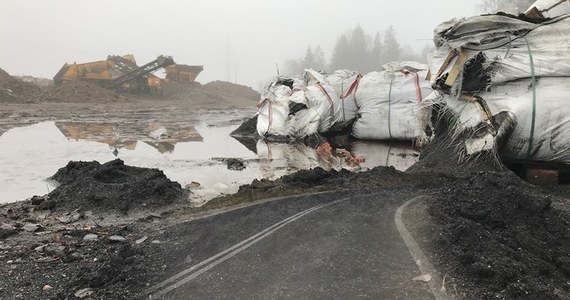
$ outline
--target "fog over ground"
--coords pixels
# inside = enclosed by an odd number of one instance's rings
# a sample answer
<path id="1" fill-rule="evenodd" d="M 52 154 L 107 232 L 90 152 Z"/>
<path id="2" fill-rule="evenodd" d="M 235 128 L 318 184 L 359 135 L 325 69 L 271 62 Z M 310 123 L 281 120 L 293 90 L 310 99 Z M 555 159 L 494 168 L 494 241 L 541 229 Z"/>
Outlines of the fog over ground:
<path id="1" fill-rule="evenodd" d="M 162 1 L 140 0 L 0 0 L 0 67 L 11 74 L 52 78 L 64 63 L 86 62 L 106 59 L 107 55 L 134 54 L 140 66 L 161 54 L 172 55 L 177 63 L 204 65 L 204 70 L 196 80 L 205 83 L 215 80 L 225 80 L 247 85 L 257 89 L 276 73 L 276 63 L 282 64 L 287 59 L 302 57 L 307 47 L 321 45 L 328 60 L 339 36 L 360 24 L 367 34 L 382 32 L 390 25 L 395 27 L 400 44 L 420 51 L 432 38 L 433 28 L 443 21 L 478 14 L 477 0 L 439 0 L 433 1 L 417 0 L 395 1 L 361 0 L 295 0 L 285 1 L 263 0 L 182 0 Z"/>

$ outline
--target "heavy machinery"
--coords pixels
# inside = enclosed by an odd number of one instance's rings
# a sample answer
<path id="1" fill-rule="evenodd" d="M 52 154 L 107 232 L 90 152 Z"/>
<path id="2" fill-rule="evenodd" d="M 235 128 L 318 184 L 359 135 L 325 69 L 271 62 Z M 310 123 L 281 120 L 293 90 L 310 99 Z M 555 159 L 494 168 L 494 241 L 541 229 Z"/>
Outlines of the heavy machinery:
<path id="1" fill-rule="evenodd" d="M 80 80 L 92 82 L 109 89 L 114 89 L 120 92 L 125 92 L 137 94 L 143 93 L 158 92 L 160 89 L 160 79 L 151 73 L 155 71 L 174 64 L 172 57 L 160 55 L 154 60 L 140 67 L 136 65 L 133 55 L 126 55 L 124 56 L 108 56 L 107 60 L 79 64 L 75 63 L 71 64 L 65 64 L 54 77 L 54 82 L 56 85 L 61 84 L 67 81 Z"/>
<path id="2" fill-rule="evenodd" d="M 196 66 L 177 64 L 173 64 L 165 67 L 166 74 L 166 78 L 169 80 L 181 83 L 190 83 L 194 82 L 196 77 L 203 71 L 203 66 Z"/>

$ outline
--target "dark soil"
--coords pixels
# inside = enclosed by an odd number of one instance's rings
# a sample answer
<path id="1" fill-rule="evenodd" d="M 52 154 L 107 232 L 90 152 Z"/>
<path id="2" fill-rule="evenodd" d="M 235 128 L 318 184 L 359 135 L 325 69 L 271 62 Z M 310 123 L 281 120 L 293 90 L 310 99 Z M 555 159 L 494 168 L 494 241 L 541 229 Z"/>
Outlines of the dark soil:
<path id="1" fill-rule="evenodd" d="M 246 203 L 266 198 L 309 193 L 315 193 L 334 190 L 366 189 L 378 187 L 387 188 L 405 185 L 427 186 L 432 185 L 438 185 L 451 179 L 452 178 L 442 174 L 435 174 L 427 173 L 409 174 L 401 172 L 391 167 L 377 167 L 365 172 L 356 173 L 343 169 L 339 171 L 334 170 L 328 171 L 319 167 L 309 170 L 302 170 L 290 175 L 283 176 L 283 177 L 274 181 L 266 180 L 254 180 L 251 184 L 241 186 L 236 194 L 219 197 L 209 201 L 201 208 L 206 209 L 218 208 L 241 203 Z"/>
<path id="2" fill-rule="evenodd" d="M 444 173 L 455 178 L 441 186 L 433 186 L 433 192 L 426 201 L 422 219 L 408 220 L 411 227 L 417 227 L 416 239 L 422 242 L 422 248 L 429 254 L 436 269 L 447 278 L 447 291 L 458 298 L 467 299 L 570 299 L 570 273 L 568 268 L 570 259 L 570 200 L 567 196 L 569 187 L 540 188 L 527 183 L 506 168 L 497 157 L 498 149 L 484 152 L 474 157 L 460 157 L 465 151 L 464 140 L 467 133 L 454 138 L 447 131 L 446 117 L 437 125 L 439 134 L 422 152 L 419 161 L 407 171 L 413 174 L 420 171 Z M 497 142 L 499 149 L 502 142 Z"/>
<path id="3" fill-rule="evenodd" d="M 432 241 L 428 243 L 429 252 L 434 253 L 436 268 L 457 285 L 457 295 L 468 299 L 568 299 L 570 292 L 570 216 L 567 211 L 557 209 L 553 207 L 552 202 L 564 202 L 568 205 L 570 199 L 559 199 L 540 189 L 524 182 L 511 172 L 482 172 L 473 174 L 446 186 L 436 193 L 428 204 L 429 217 L 434 223 L 433 230 L 426 233 Z"/>
<path id="4" fill-rule="evenodd" d="M 458 153 L 466 153 L 465 146 L 462 142 L 462 138 L 454 139 L 448 135 L 441 135 L 435 137 L 433 141 L 422 149 L 419 161 L 410 167 L 407 172 L 411 173 L 422 172 L 436 172 L 456 175 L 467 174 L 471 172 L 494 171 L 501 171 L 506 169 L 501 162 L 494 151 L 486 151 L 481 153 L 475 157 L 469 157 L 463 156 Z"/>
<path id="5" fill-rule="evenodd" d="M 225 161 L 228 169 L 231 170 L 240 171 L 245 169 L 247 167 L 242 159 L 232 158 L 230 158 Z"/>
<path id="6" fill-rule="evenodd" d="M 145 256 L 145 248 L 150 246 L 149 240 L 144 244 L 138 244 L 134 241 L 143 235 L 127 226 L 113 226 L 109 227 L 87 227 L 79 230 L 70 228 L 62 230 L 55 234 L 43 237 L 39 236 L 31 236 L 24 233 L 19 234 L 19 243 L 9 240 L 0 251 L 4 259 L 0 269 L 3 278 L 0 284 L 0 299 L 77 299 L 73 294 L 82 289 L 91 288 L 97 299 L 127 299 L 147 286 L 148 274 L 152 274 L 161 267 L 152 263 L 152 258 Z M 108 238 L 113 235 L 118 235 L 127 238 L 122 242 L 113 242 Z M 83 240 L 86 234 L 96 234 L 98 238 L 92 241 Z"/>
<path id="7" fill-rule="evenodd" d="M 52 178 L 62 184 L 49 194 L 49 199 L 40 205 L 41 209 L 64 210 L 70 211 L 76 209 L 98 211 L 119 211 L 125 214 L 131 210 L 144 207 L 144 208 L 159 207 L 172 203 L 185 195 L 179 183 L 170 181 L 161 170 L 126 166 L 120 158 L 101 165 L 99 162 L 69 162 L 67 166 L 59 170 Z"/>

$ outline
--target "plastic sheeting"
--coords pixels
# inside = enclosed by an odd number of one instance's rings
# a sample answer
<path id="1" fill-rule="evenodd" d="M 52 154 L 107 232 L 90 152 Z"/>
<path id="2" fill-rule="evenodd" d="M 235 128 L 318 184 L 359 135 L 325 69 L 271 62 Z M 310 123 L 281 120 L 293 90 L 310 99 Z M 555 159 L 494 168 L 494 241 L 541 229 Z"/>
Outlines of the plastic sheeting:
<path id="1" fill-rule="evenodd" d="M 568 76 L 570 72 L 570 16 L 563 16 L 540 24 L 536 24 L 517 19 L 513 17 L 498 15 L 488 15 L 459 20 L 455 20 L 444 23 L 435 29 L 435 41 L 437 48 L 434 54 L 430 67 L 433 76 L 432 83 L 437 83 L 440 89 L 444 89 L 443 82 L 451 73 L 461 55 L 457 55 L 445 66 L 445 61 L 452 51 L 464 51 L 467 62 L 461 65 L 461 72 L 458 78 L 451 86 L 450 94 L 458 94 L 464 91 L 470 92 L 484 90 L 493 84 L 498 84 L 521 78 L 540 77 Z M 477 80 L 483 81 L 473 87 L 473 81 Z"/>
<path id="2" fill-rule="evenodd" d="M 501 112 L 509 112 L 516 122 L 514 130 L 501 150 L 503 158 L 520 160 L 570 163 L 570 106 L 566 105 L 566 96 L 570 91 L 570 15 L 564 15 L 534 23 L 503 15 L 487 15 L 446 22 L 436 28 L 434 40 L 437 48 L 430 64 L 433 85 L 437 91 L 426 98 L 421 113 L 424 126 L 429 125 L 431 104 L 440 101 L 456 115 L 450 124 L 456 132 L 473 132 L 485 122 L 488 129 L 487 134 L 477 136 L 465 142 L 467 153 L 477 153 L 476 148 L 489 149 L 489 142 L 496 143 L 497 125 L 486 119 Z M 534 6 L 541 10 L 559 2 L 537 1 Z M 457 100 L 465 96 L 472 97 L 472 101 Z"/>
<path id="3" fill-rule="evenodd" d="M 264 136 L 269 134 L 274 135 L 281 135 L 286 136 L 290 135 L 290 129 L 285 125 L 288 119 L 289 111 L 289 96 L 292 91 L 288 86 L 282 85 L 276 85 L 267 89 L 264 93 L 266 97 L 258 105 L 258 112 L 257 131 L 259 135 Z"/>
<path id="4" fill-rule="evenodd" d="M 325 75 L 312 70 L 305 70 L 301 80 L 296 78 L 279 78 L 265 89 L 262 94 L 262 100 L 258 106 L 259 112 L 257 131 L 260 136 L 286 136 L 292 139 L 301 139 L 312 134 L 341 131 L 353 125 L 352 133 L 356 138 L 382 140 L 426 140 L 416 113 L 423 97 L 431 91 L 429 82 L 425 78 L 427 74 L 427 66 L 416 62 L 394 62 L 384 66 L 385 71 L 369 73 L 364 77 L 357 72 L 348 70 L 338 70 L 331 74 Z"/>
<path id="5" fill-rule="evenodd" d="M 299 139 L 312 134 L 344 129 L 351 124 L 356 116 L 356 106 L 350 98 L 352 92 L 346 89 L 358 82 L 360 77 L 358 73 L 345 70 L 338 71 L 327 77 L 313 70 L 305 70 L 303 81 L 293 78 L 280 78 L 267 87 L 262 94 L 262 101 L 258 104 L 259 114 L 257 126 L 258 134 L 262 136 L 273 135 L 288 136 L 294 139 Z M 291 107 L 296 104 L 302 107 L 291 112 Z"/>
<path id="6" fill-rule="evenodd" d="M 417 115 L 423 97 L 431 92 L 430 83 L 425 80 L 428 71 L 409 72 L 403 68 L 396 71 L 392 70 L 379 72 L 372 72 L 364 76 L 360 81 L 359 87 L 355 94 L 359 117 L 353 127 L 352 135 L 357 138 L 362 139 L 385 140 L 412 140 L 416 139 L 425 140 L 425 134 L 422 129 L 421 123 Z"/>
<path id="7" fill-rule="evenodd" d="M 494 86 L 493 91 L 479 94 L 485 101 L 493 115 L 503 111 L 512 112 L 515 117 L 516 125 L 513 132 L 502 150 L 501 156 L 508 159 L 555 162 L 569 164 L 570 158 L 570 107 L 567 100 L 567 96 L 570 92 L 570 78 L 565 77 L 559 78 L 550 78 L 546 77 L 538 79 L 534 89 L 532 88 L 531 79 L 520 80 Z M 461 131 L 466 129 L 473 128 L 486 121 L 479 105 L 474 102 L 461 101 L 452 96 L 435 93 L 440 97 L 433 98 L 433 94 L 426 100 L 426 104 L 441 101 L 455 113 L 455 130 Z"/>
<path id="8" fill-rule="evenodd" d="M 339 127 L 345 127 L 351 124 L 356 117 L 357 109 L 355 94 L 358 88 L 361 77 L 360 73 L 344 69 L 345 70 L 338 70 L 326 77 L 326 80 L 335 91 L 341 100 L 340 107 L 340 114 L 337 123 Z"/>

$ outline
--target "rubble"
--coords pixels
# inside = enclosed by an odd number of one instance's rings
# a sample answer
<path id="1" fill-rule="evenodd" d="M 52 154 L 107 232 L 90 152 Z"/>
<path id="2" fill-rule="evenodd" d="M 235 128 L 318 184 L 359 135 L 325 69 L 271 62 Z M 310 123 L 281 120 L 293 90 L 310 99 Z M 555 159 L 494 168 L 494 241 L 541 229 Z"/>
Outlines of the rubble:
<path id="1" fill-rule="evenodd" d="M 42 226 L 43 225 L 38 224 L 34 224 L 28 223 L 23 226 L 23 230 L 24 230 L 28 232 L 33 232 L 31 233 L 41 230 Z"/>
<path id="2" fill-rule="evenodd" d="M 1 224 L 0 225 L 0 240 L 5 239 L 17 233 L 17 231 L 15 227 L 8 224 L 3 223 Z"/>
<path id="3" fill-rule="evenodd" d="M 108 238 L 111 243 L 119 243 L 126 242 L 126 239 L 125 238 L 121 236 L 113 235 Z"/>
<path id="4" fill-rule="evenodd" d="M 96 241 L 98 239 L 98 235 L 96 234 L 88 234 L 84 236 L 83 240 L 86 241 Z"/>

